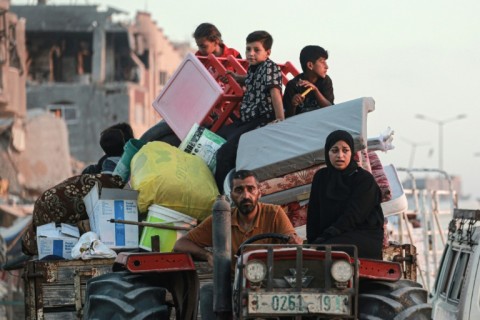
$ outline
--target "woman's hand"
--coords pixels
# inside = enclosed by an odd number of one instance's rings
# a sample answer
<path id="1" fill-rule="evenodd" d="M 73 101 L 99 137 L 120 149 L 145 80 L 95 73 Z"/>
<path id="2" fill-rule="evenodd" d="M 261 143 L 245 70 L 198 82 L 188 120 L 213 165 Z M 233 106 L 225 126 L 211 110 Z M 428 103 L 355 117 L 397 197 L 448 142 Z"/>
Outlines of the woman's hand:
<path id="1" fill-rule="evenodd" d="M 324 231 L 321 236 L 327 239 L 332 238 L 341 234 L 341 231 L 337 228 L 333 226 L 331 226 L 324 230 Z"/>
<path id="2" fill-rule="evenodd" d="M 323 244 L 326 240 L 326 239 L 322 237 L 319 237 L 315 239 L 312 243 L 313 244 Z"/>

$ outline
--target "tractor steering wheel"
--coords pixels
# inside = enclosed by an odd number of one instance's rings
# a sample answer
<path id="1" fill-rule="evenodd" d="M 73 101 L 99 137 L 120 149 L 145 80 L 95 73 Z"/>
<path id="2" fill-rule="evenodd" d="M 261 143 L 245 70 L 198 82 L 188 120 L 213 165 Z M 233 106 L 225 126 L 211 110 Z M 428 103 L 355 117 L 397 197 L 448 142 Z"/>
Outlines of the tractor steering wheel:
<path id="1" fill-rule="evenodd" d="M 278 233 L 263 233 L 265 234 L 260 234 L 253 236 L 242 243 L 237 251 L 236 255 L 239 256 L 243 247 L 244 246 L 252 243 L 258 241 L 265 239 L 276 239 L 281 241 L 284 243 L 288 243 L 289 239 L 290 241 L 290 236 Z"/>

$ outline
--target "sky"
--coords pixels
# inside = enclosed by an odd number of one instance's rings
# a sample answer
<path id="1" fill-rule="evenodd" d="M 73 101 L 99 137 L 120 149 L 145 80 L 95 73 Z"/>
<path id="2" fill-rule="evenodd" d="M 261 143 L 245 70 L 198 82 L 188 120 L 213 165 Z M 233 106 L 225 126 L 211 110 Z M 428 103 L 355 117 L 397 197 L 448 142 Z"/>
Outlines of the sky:
<path id="1" fill-rule="evenodd" d="M 48 4 L 103 4 L 122 9 L 133 17 L 137 10 L 150 12 L 157 24 L 172 41 L 189 41 L 194 46 L 192 32 L 201 22 L 211 22 L 218 27 L 226 44 L 243 53 L 247 34 L 256 30 L 267 30 L 274 38 L 271 59 L 280 63 L 291 61 L 300 70 L 298 59 L 300 50 L 306 45 L 320 45 L 329 51 L 329 74 L 333 81 L 336 103 L 363 97 L 374 97 L 377 109 L 368 116 L 368 138 L 377 136 L 389 127 L 394 130 L 394 150 L 379 154 L 383 164 L 393 163 L 397 167 L 409 167 L 414 154 L 414 168 L 439 168 L 439 121 L 447 121 L 443 126 L 443 167 L 449 174 L 461 176 L 464 194 L 480 200 L 480 165 L 480 145 L 476 137 L 480 137 L 480 98 L 478 94 L 480 86 L 480 0 L 449 1 L 445 0 L 327 0 L 277 1 L 173 0 L 112 0 L 97 1 L 49 0 Z M 13 4 L 33 4 L 37 1 L 11 0 Z M 434 122 L 417 119 L 416 114 L 423 114 Z M 467 118 L 448 121 L 464 114 Z M 477 209 L 480 202 L 473 201 Z"/>

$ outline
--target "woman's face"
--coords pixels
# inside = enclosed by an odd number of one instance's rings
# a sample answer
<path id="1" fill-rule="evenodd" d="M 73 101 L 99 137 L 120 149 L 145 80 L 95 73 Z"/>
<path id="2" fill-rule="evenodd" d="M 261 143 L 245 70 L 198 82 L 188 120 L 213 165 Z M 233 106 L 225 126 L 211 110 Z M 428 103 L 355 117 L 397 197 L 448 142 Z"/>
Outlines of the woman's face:
<path id="1" fill-rule="evenodd" d="M 329 159 L 334 168 L 338 170 L 342 170 L 346 169 L 350 162 L 351 158 L 352 152 L 348 144 L 344 140 L 339 140 L 330 148 L 329 153 Z"/>

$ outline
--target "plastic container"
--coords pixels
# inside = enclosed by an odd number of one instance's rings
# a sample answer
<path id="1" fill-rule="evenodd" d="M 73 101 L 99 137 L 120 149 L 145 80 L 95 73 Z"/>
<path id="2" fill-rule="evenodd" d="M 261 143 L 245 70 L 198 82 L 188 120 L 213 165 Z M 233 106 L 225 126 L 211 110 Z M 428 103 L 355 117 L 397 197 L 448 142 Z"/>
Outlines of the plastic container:
<path id="1" fill-rule="evenodd" d="M 171 226 L 192 227 L 197 225 L 197 220 L 184 214 L 158 205 L 151 205 L 148 209 L 148 213 L 146 222 L 153 223 L 167 223 Z M 139 247 L 146 250 L 150 251 L 152 250 L 151 241 L 151 237 L 157 235 L 160 237 L 160 252 L 171 252 L 176 241 L 178 239 L 188 232 L 187 231 L 179 230 L 172 230 L 149 227 L 144 227 L 141 237 Z"/>
<path id="2" fill-rule="evenodd" d="M 138 139 L 130 139 L 125 145 L 123 154 L 114 170 L 113 175 L 117 175 L 121 177 L 124 182 L 128 182 L 130 175 L 130 164 L 133 157 L 146 143 L 142 140 Z"/>

